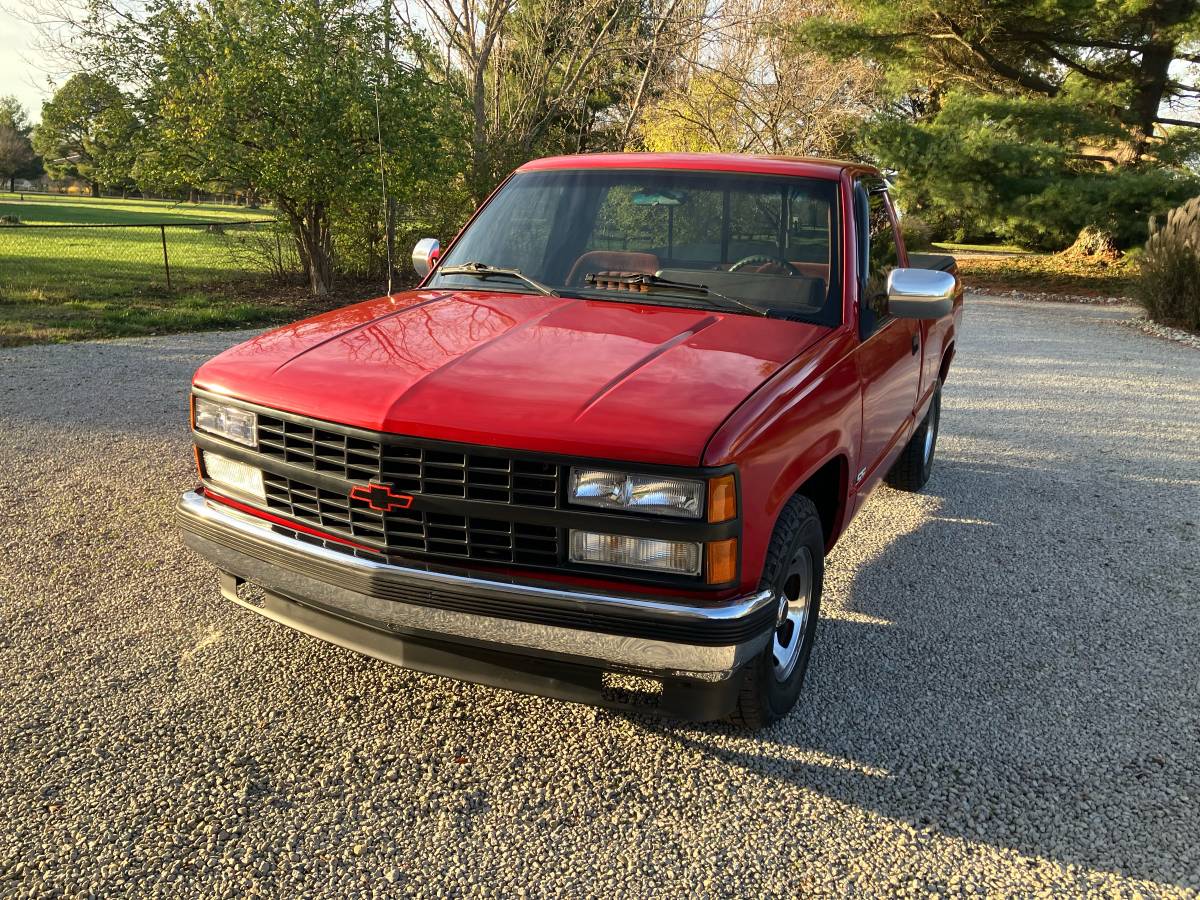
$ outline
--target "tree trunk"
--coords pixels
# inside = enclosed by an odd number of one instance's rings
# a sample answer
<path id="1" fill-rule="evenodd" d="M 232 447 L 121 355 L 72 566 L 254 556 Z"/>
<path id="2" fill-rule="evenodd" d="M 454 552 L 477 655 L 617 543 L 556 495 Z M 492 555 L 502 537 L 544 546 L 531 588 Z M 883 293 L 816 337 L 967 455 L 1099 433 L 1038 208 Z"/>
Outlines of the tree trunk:
<path id="1" fill-rule="evenodd" d="M 90 181 L 90 193 L 93 198 L 98 198 L 101 196 L 100 191 L 100 186 L 99 182 L 95 181 Z"/>
<path id="2" fill-rule="evenodd" d="M 486 103 L 485 63 L 479 63 L 473 74 L 473 128 L 472 133 L 471 192 L 473 204 L 477 207 L 486 199 L 490 177 L 490 170 L 486 129 L 487 120 Z"/>
<path id="3" fill-rule="evenodd" d="M 332 249 L 327 210 L 324 203 L 311 203 L 298 210 L 285 202 L 279 202 L 280 207 L 286 211 L 292 226 L 300 259 L 309 284 L 311 296 L 324 296 L 328 294 L 332 285 L 333 271 Z"/>
<path id="4" fill-rule="evenodd" d="M 511 6 L 507 6 L 503 11 L 497 10 L 490 12 L 476 52 L 471 59 L 472 105 L 473 122 L 472 135 L 472 153 L 470 179 L 470 190 L 474 204 L 478 206 L 485 200 L 494 185 L 492 179 L 492 162 L 488 137 L 487 86 L 486 79 L 490 60 Z"/>
<path id="5" fill-rule="evenodd" d="M 1139 162 L 1149 149 L 1154 135 L 1154 129 L 1169 79 L 1169 68 L 1175 56 L 1175 47 L 1173 43 L 1152 43 L 1142 49 L 1140 70 L 1141 78 L 1133 98 L 1130 110 L 1134 118 L 1132 149 L 1133 163 Z"/>

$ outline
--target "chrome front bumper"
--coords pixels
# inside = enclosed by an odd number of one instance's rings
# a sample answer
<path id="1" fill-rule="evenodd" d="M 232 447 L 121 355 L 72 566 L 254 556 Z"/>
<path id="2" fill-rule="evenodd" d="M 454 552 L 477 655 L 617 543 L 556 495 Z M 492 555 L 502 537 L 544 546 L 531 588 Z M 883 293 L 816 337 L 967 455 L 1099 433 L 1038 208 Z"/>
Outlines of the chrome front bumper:
<path id="1" fill-rule="evenodd" d="M 720 602 L 702 603 L 583 591 L 558 585 L 453 569 L 389 564 L 345 552 L 210 501 L 191 491 L 182 497 L 175 511 L 187 545 L 233 578 L 222 578 L 222 593 L 248 608 L 323 639 L 405 665 L 405 659 L 372 650 L 373 641 L 360 639 L 362 629 L 596 667 L 712 682 L 724 681 L 764 649 L 774 626 L 774 602 L 769 590 Z M 257 606 L 236 594 L 239 580 L 257 585 L 278 601 Z"/>

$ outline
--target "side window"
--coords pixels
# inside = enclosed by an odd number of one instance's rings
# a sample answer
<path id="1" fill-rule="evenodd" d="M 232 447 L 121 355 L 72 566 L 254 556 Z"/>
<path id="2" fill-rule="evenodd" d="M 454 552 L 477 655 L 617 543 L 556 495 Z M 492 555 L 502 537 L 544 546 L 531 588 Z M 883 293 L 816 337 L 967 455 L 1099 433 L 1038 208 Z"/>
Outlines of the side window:
<path id="1" fill-rule="evenodd" d="M 866 270 L 862 275 L 862 305 L 863 323 L 862 332 L 864 337 L 876 330 L 887 314 L 887 281 L 889 273 L 899 265 L 898 244 L 886 201 L 883 185 L 866 184 L 865 210 L 867 227 Z"/>

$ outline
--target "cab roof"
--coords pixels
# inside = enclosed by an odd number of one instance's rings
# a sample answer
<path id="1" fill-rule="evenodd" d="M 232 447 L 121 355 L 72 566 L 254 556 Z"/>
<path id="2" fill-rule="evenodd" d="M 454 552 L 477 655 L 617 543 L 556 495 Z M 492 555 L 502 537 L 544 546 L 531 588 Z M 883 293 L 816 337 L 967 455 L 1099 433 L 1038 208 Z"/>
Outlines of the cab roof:
<path id="1" fill-rule="evenodd" d="M 519 172 L 565 169 L 658 169 L 733 172 L 798 176 L 831 180 L 838 180 L 846 169 L 876 173 L 875 169 L 864 164 L 820 158 L 712 153 L 595 153 L 552 157 L 533 160 L 519 167 Z"/>

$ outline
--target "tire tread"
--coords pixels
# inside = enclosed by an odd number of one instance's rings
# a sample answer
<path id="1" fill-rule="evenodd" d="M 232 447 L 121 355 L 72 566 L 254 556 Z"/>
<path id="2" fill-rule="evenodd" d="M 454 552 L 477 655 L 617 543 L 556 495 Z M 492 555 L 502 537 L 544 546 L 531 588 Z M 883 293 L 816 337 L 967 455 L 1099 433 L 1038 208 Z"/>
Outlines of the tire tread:
<path id="1" fill-rule="evenodd" d="M 940 385 L 938 383 L 927 415 L 914 433 L 889 472 L 885 477 L 885 482 L 893 488 L 908 492 L 916 492 L 921 490 L 928 480 L 932 464 L 932 457 L 927 465 L 924 456 L 924 439 L 926 431 L 931 426 L 931 418 L 934 413 L 934 404 L 938 405 L 937 421 L 940 425 Z M 934 452 L 936 453 L 936 430 Z"/>
<path id="2" fill-rule="evenodd" d="M 787 556 L 794 536 L 810 518 L 820 521 L 819 514 L 815 505 L 809 497 L 795 494 L 785 505 L 778 518 L 766 556 L 760 585 L 773 584 L 775 573 L 788 562 Z M 746 665 L 736 707 L 728 719 L 733 725 L 752 730 L 757 730 L 771 723 L 776 717 L 769 708 L 768 702 L 759 682 L 756 661 Z M 764 652 L 770 653 L 769 646 Z"/>

